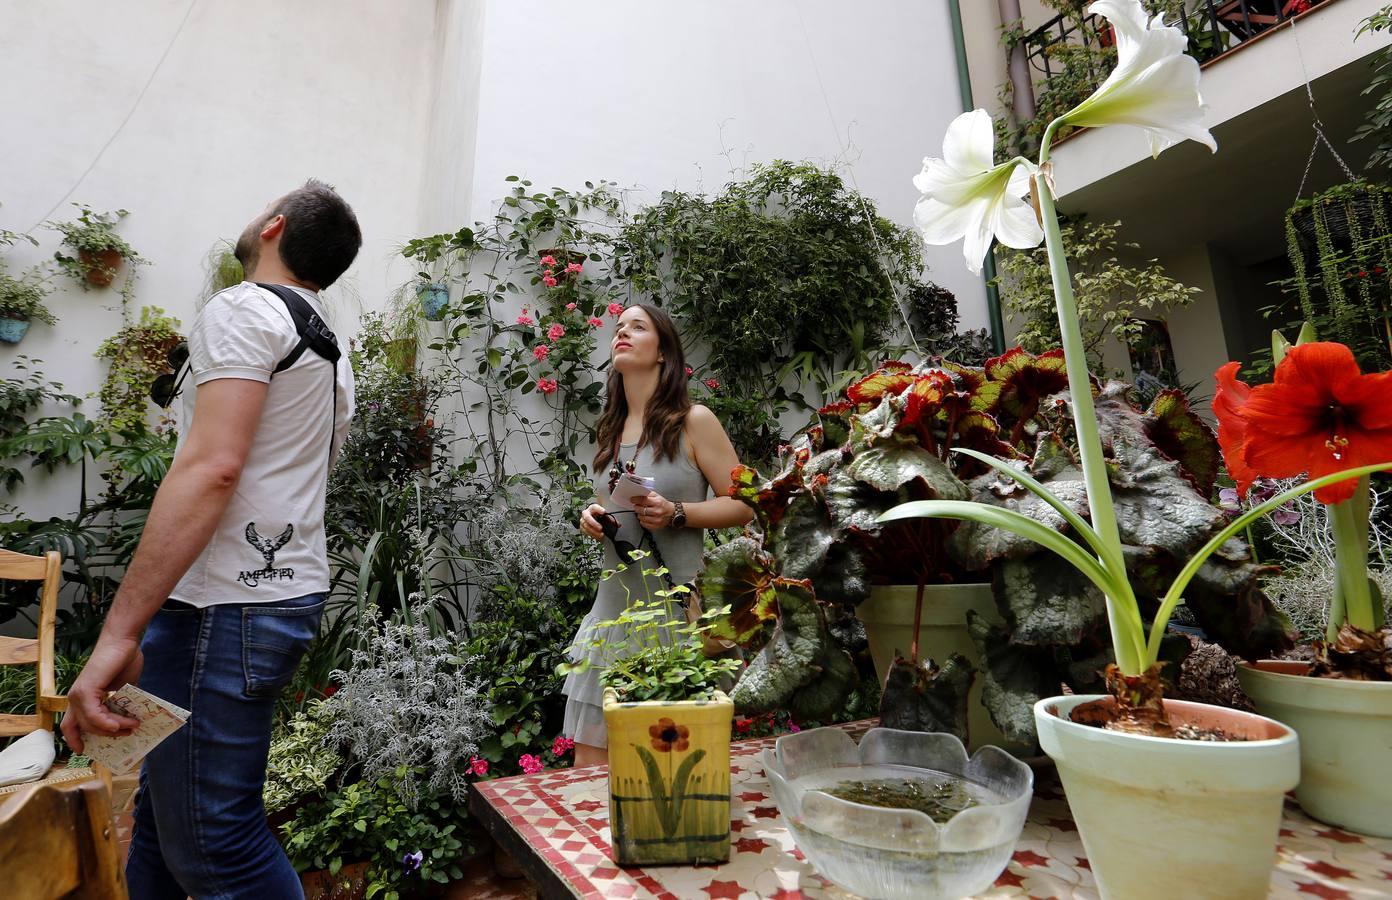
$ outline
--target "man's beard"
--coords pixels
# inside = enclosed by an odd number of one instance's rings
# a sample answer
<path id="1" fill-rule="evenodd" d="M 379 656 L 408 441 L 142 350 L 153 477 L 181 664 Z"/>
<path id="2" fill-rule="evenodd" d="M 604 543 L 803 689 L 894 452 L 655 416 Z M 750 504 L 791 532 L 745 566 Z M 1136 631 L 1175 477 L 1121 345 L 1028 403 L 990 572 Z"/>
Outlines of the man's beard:
<path id="1" fill-rule="evenodd" d="M 260 223 L 251 223 L 239 237 L 235 246 L 234 255 L 243 267 L 244 275 L 249 276 L 259 260 L 260 249 L 259 242 Z"/>

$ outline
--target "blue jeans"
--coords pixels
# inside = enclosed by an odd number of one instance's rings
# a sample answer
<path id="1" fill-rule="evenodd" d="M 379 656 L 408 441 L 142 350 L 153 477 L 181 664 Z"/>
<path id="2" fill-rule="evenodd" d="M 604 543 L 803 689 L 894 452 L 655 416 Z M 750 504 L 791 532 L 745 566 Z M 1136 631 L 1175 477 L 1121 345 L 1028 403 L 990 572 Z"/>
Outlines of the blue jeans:
<path id="1" fill-rule="evenodd" d="M 134 829 L 126 871 L 132 900 L 210 900 L 303 898 L 300 881 L 267 824 L 262 798 L 276 695 L 291 679 L 318 626 L 326 598 L 321 593 L 273 603 L 219 605 L 200 609 L 171 600 L 151 620 L 141 644 L 145 664 L 139 687 L 192 712 L 186 725 L 150 751 L 141 771 Z"/>

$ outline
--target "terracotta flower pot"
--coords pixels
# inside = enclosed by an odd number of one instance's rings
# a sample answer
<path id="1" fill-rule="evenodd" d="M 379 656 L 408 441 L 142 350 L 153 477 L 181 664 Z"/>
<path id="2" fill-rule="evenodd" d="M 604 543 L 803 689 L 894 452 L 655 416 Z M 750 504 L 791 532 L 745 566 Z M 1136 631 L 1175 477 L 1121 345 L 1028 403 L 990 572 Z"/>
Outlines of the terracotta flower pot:
<path id="1" fill-rule="evenodd" d="M 109 249 L 101 251 L 80 250 L 78 255 L 81 263 L 86 273 L 86 280 L 92 285 L 102 287 L 110 285 L 124 260 L 116 250 Z"/>
<path id="2" fill-rule="evenodd" d="M 982 665 L 979 653 L 967 630 L 966 612 L 973 610 L 995 624 L 1001 621 L 990 584 L 926 585 L 919 631 L 919 658 L 942 662 L 952 653 L 959 653 L 979 670 Z M 907 657 L 912 644 L 916 585 L 882 585 L 873 587 L 869 598 L 857 607 L 856 615 L 865 626 L 875 668 L 882 682 L 897 653 Z M 1029 748 L 1010 743 L 992 721 L 982 700 L 983 682 L 978 676 L 968 694 L 968 751 L 973 752 L 982 746 L 995 745 L 1017 756 L 1028 755 Z"/>
<path id="3" fill-rule="evenodd" d="M 300 878 L 306 900 L 362 900 L 365 896 L 368 883 L 367 873 L 369 862 L 361 862 L 343 866 L 335 875 L 326 870 L 321 870 L 303 873 Z"/>
<path id="4" fill-rule="evenodd" d="M 608 734 L 611 838 L 614 861 L 621 865 L 692 865 L 727 862 L 730 854 L 730 771 L 729 750 L 733 703 L 719 690 L 711 701 L 655 701 L 620 703 L 611 688 L 605 691 L 603 707 Z"/>
<path id="5" fill-rule="evenodd" d="M 1392 759 L 1392 683 L 1308 677 L 1306 663 L 1274 660 L 1238 667 L 1238 678 L 1258 711 L 1295 729 L 1300 739 L 1301 779 L 1295 795 L 1303 809 L 1317 820 L 1356 832 L 1379 837 L 1392 837 L 1392 779 L 1388 779 L 1388 766 Z"/>
<path id="6" fill-rule="evenodd" d="M 1295 732 L 1284 724 L 1258 715 L 1197 703 L 1165 700 L 1171 722 L 1221 729 L 1246 740 L 1221 742 L 1177 740 L 1129 734 L 1075 723 L 1068 716 L 1084 703 L 1113 704 L 1111 697 L 1081 695 L 1049 698 L 1035 704 L 1034 713 L 1042 748 L 1055 762 L 1102 898 L 1120 900 L 1220 900 L 1267 898 L 1285 794 L 1299 781 L 1299 744 Z"/>

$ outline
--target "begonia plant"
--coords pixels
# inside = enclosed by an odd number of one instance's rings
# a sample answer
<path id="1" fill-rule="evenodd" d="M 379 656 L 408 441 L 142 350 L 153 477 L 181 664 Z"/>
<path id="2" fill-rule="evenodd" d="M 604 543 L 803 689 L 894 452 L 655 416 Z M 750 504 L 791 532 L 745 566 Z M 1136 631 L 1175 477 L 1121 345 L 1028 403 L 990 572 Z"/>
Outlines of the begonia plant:
<path id="1" fill-rule="evenodd" d="M 1299 495 L 1388 467 L 1392 464 L 1365 465 L 1315 477 L 1260 504 L 1219 531 L 1195 550 L 1169 584 L 1147 629 L 1135 586 L 1127 569 L 1109 473 L 1053 193 L 1051 153 L 1053 137 L 1062 126 L 1137 125 L 1147 133 L 1153 156 L 1180 139 L 1194 139 L 1216 150 L 1216 143 L 1202 123 L 1198 62 L 1184 54 L 1185 36 L 1180 29 L 1165 25 L 1161 15 L 1150 19 L 1137 0 L 1097 0 L 1088 10 L 1109 20 L 1117 39 L 1118 65 L 1093 95 L 1049 124 L 1044 134 L 1037 164 L 1019 157 L 994 166 L 989 115 L 980 110 L 964 114 L 948 129 L 943 159 L 928 159 L 917 182 L 933 226 L 923 228 L 926 242 L 942 244 L 965 238 L 969 264 L 978 267 L 993 235 L 1005 244 L 1022 243 L 1026 230 L 1021 205 L 1015 202 L 1026 181 L 1016 173 L 1026 173 L 1052 268 L 1076 442 L 1089 515 L 1087 519 L 1028 472 L 1009 462 L 967 448 L 960 449 L 1023 487 L 1065 519 L 1076 541 L 1015 510 L 971 501 L 939 499 L 908 502 L 881 516 L 881 522 L 916 517 L 960 519 L 998 528 L 1046 547 L 1094 585 L 1104 598 L 1116 663 L 1108 668 L 1109 685 L 1118 702 L 1118 727 L 1165 735 L 1170 732 L 1162 703 L 1158 661 L 1168 621 L 1204 564 L 1252 521 Z"/>

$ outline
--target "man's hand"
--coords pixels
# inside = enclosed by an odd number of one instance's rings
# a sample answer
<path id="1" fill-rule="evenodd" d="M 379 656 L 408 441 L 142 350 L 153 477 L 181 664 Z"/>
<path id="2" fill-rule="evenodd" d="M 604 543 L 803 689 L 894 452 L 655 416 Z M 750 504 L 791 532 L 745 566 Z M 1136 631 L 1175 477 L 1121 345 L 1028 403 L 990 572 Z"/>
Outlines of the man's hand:
<path id="1" fill-rule="evenodd" d="M 114 713 L 104 704 L 107 692 L 137 681 L 144 663 L 137 639 L 109 639 L 103 634 L 89 659 L 67 694 L 69 706 L 61 724 L 61 730 L 67 743 L 75 753 L 82 753 L 84 748 L 83 734 L 112 736 L 130 734 L 139 724 L 138 720 Z"/>

